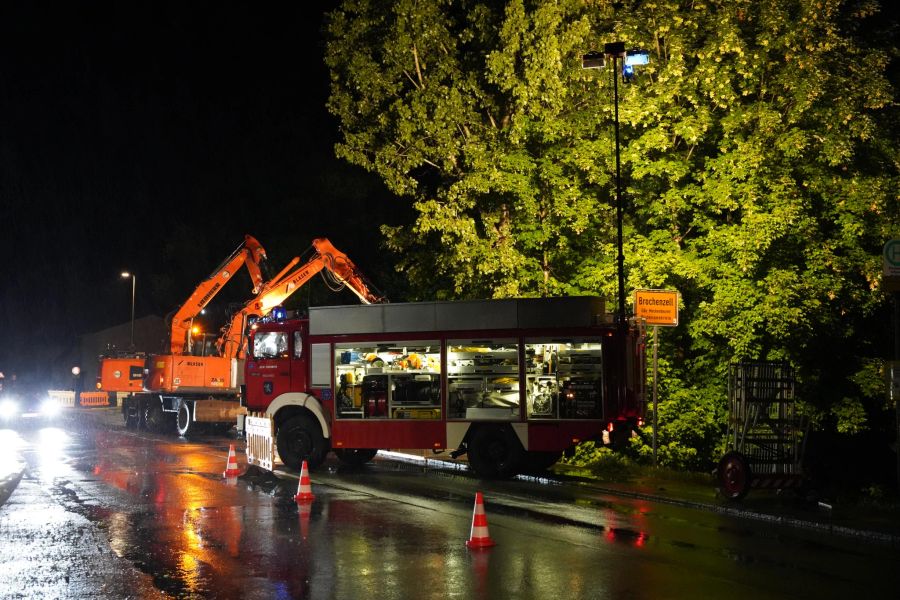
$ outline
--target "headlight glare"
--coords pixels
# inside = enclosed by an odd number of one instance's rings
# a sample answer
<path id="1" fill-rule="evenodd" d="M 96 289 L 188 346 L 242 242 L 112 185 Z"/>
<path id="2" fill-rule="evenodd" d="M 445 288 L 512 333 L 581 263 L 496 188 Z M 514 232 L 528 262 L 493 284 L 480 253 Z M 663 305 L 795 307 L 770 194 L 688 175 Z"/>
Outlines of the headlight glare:
<path id="1" fill-rule="evenodd" d="M 18 403 L 14 400 L 10 398 L 0 400 L 0 418 L 5 419 L 12 419 L 18 414 L 19 410 Z"/>
<path id="2" fill-rule="evenodd" d="M 48 398 L 43 400 L 41 404 L 40 411 L 44 416 L 48 417 L 52 417 L 57 415 L 60 411 L 60 405 L 56 401 L 51 398 Z"/>

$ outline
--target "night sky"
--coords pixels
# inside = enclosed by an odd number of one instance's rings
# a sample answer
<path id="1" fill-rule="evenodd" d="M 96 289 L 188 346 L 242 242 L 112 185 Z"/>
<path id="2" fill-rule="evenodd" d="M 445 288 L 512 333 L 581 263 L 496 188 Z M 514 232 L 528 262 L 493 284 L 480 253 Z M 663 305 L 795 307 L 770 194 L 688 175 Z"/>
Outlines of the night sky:
<path id="1" fill-rule="evenodd" d="M 137 315 L 165 314 L 177 306 L 249 232 L 266 247 L 275 270 L 308 248 L 313 237 L 327 236 L 375 281 L 391 261 L 380 247 L 379 224 L 407 218 L 377 180 L 333 157 L 337 126 L 324 109 L 328 91 L 321 32 L 324 12 L 333 2 L 292 3 L 272 8 L 267 4 L 119 3 L 22 3 L 0 7 L 0 187 L 2 268 L 0 283 L 0 369 L 25 371 L 36 361 L 56 360 L 78 343 L 79 335 L 129 321 L 131 288 L 119 273 L 127 269 L 137 273 Z M 248 297 L 249 281 L 244 274 L 220 295 L 220 303 Z"/>

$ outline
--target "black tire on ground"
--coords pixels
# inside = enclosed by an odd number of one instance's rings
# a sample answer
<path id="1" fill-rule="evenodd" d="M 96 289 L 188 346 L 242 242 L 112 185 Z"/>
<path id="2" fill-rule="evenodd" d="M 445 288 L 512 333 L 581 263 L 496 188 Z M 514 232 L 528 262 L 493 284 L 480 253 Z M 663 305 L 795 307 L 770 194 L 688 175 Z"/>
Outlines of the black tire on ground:
<path id="1" fill-rule="evenodd" d="M 137 429 L 140 421 L 140 417 L 138 409 L 138 403 L 136 399 L 132 397 L 124 398 L 122 410 L 125 426 L 128 429 Z"/>
<path id="2" fill-rule="evenodd" d="M 143 410 L 143 421 L 144 425 L 148 431 L 159 433 L 164 431 L 165 424 L 169 422 L 167 418 L 167 413 L 163 412 L 161 403 L 155 398 L 149 398 Z"/>
<path id="3" fill-rule="evenodd" d="M 739 452 L 733 451 L 724 455 L 718 464 L 717 475 L 720 494 L 728 500 L 739 500 L 746 496 L 749 490 L 752 477 L 750 468 L 746 458 Z"/>
<path id="4" fill-rule="evenodd" d="M 285 465 L 294 469 L 300 469 L 303 459 L 307 461 L 309 470 L 317 467 L 323 462 L 328 450 L 327 444 L 318 422 L 310 416 L 300 415 L 291 418 L 279 427 L 276 436 L 276 444 L 279 456 Z"/>
<path id="5" fill-rule="evenodd" d="M 334 453 L 341 462 L 351 466 L 360 466 L 370 461 L 377 454 L 377 449 L 334 449 Z"/>
<path id="6" fill-rule="evenodd" d="M 524 450 L 514 431 L 508 426 L 481 425 L 471 432 L 467 445 L 469 465 L 476 474 L 483 478 L 506 478 L 511 477 L 518 473 L 525 454 Z"/>
<path id="7" fill-rule="evenodd" d="M 562 452 L 553 452 L 527 451 L 522 466 L 521 471 L 531 473 L 539 473 L 544 472 L 556 463 L 562 457 Z"/>
<path id="8" fill-rule="evenodd" d="M 192 414 L 190 402 L 183 401 L 179 403 L 176 420 L 176 430 L 179 436 L 184 437 L 188 437 L 194 433 L 197 425 L 192 420 Z"/>

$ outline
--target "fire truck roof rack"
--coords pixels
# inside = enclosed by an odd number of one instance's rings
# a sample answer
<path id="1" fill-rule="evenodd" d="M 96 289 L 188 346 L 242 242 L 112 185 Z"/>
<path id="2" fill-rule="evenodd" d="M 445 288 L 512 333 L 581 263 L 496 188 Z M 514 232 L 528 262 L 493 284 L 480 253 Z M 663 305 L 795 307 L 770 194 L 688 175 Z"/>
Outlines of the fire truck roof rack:
<path id="1" fill-rule="evenodd" d="M 529 298 L 486 300 L 405 303 L 315 307 L 310 307 L 310 334 L 321 335 L 409 332 L 444 330 L 449 331 L 554 327 L 583 327 L 604 324 L 605 303 L 600 297 L 562 297 L 558 298 Z"/>

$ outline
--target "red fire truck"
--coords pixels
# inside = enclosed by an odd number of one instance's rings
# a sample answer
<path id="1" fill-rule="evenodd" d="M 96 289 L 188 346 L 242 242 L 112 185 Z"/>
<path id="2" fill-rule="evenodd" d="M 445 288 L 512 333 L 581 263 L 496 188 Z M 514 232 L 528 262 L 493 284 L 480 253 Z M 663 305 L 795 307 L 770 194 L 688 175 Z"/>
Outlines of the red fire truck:
<path id="1" fill-rule="evenodd" d="M 643 334 L 636 329 L 605 320 L 603 300 L 592 297 L 389 304 L 310 308 L 309 318 L 257 323 L 251 334 L 242 402 L 249 411 L 263 412 L 274 421 L 274 445 L 283 463 L 297 469 L 305 459 L 315 469 L 331 450 L 343 461 L 354 465 L 369 461 L 379 449 L 414 449 L 451 450 L 454 457 L 466 454 L 471 468 L 483 477 L 503 477 L 550 466 L 581 440 L 596 439 L 614 443 L 627 440 L 643 417 L 645 370 Z"/>

